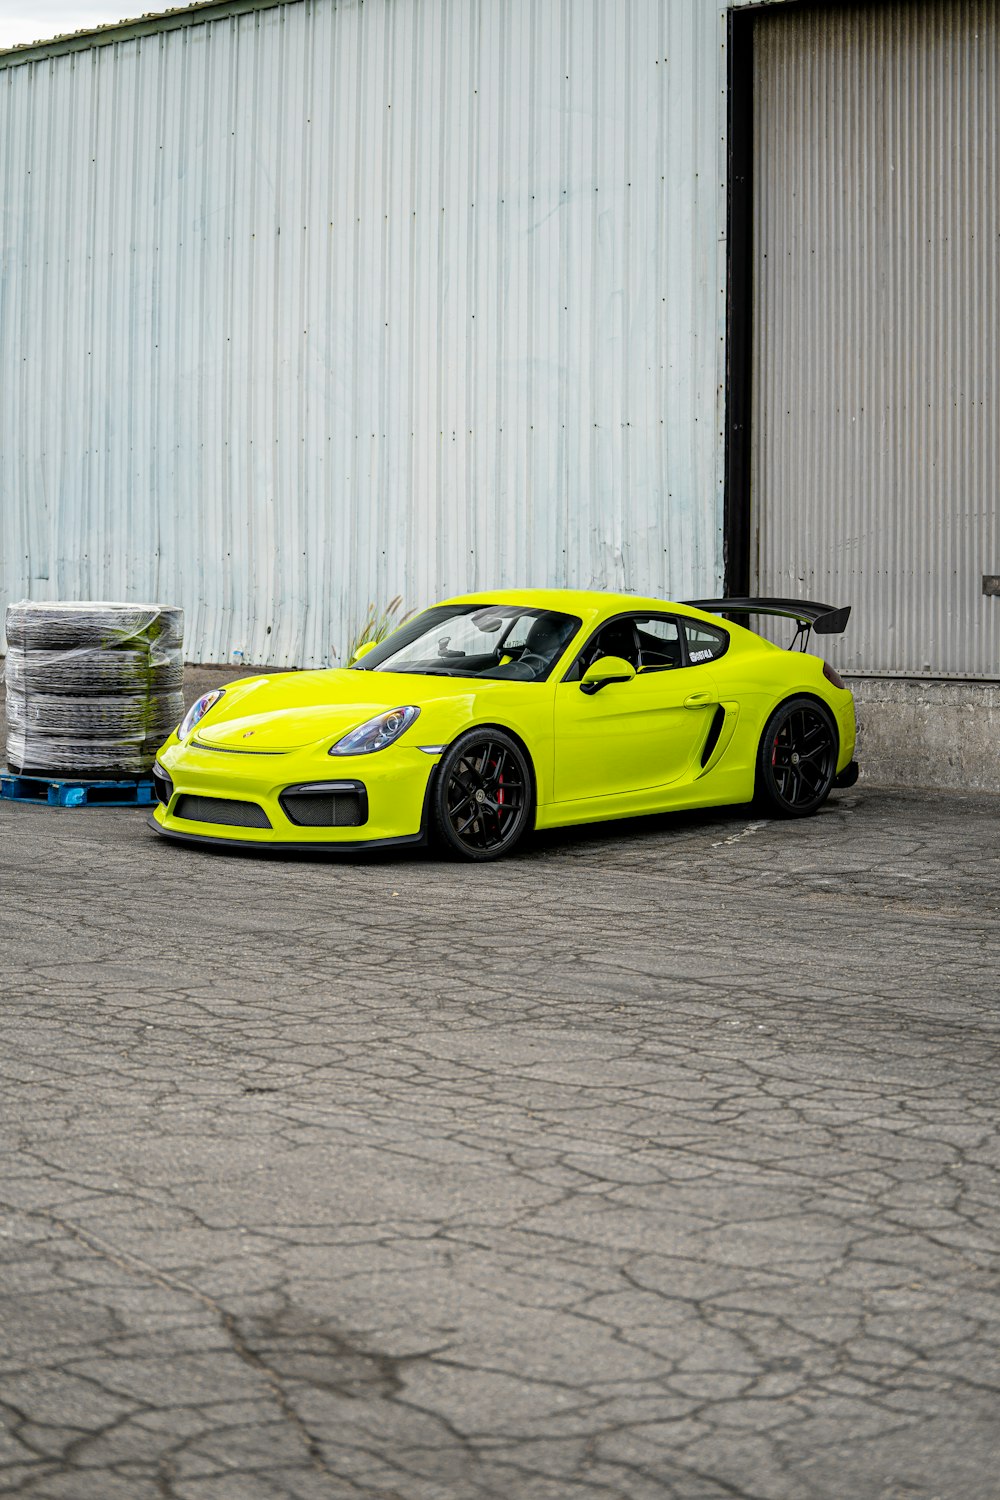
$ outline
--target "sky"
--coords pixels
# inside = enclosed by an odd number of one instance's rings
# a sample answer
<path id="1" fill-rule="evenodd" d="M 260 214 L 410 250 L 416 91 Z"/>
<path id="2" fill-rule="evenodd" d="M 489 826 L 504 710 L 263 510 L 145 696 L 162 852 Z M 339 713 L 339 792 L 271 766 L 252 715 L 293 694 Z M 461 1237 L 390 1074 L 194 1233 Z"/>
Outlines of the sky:
<path id="1" fill-rule="evenodd" d="M 165 0 L 162 5 L 156 0 L 0 0 L 0 49 L 76 31 L 82 28 L 104 24 L 184 4 L 186 0 Z"/>

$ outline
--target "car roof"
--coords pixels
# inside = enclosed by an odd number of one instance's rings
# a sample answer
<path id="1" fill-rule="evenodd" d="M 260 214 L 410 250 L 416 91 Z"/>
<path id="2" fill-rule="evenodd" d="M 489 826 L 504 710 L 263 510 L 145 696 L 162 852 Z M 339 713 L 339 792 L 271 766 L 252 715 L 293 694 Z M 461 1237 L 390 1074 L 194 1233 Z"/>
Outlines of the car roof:
<path id="1" fill-rule="evenodd" d="M 479 603 L 488 604 L 506 603 L 533 608 L 546 608 L 591 619 L 645 610 L 674 613 L 710 620 L 714 617 L 705 612 L 662 598 L 598 590 L 576 590 L 565 588 L 537 588 L 519 589 L 500 588 L 493 590 L 472 592 L 451 597 L 440 602 L 447 604 Z"/>

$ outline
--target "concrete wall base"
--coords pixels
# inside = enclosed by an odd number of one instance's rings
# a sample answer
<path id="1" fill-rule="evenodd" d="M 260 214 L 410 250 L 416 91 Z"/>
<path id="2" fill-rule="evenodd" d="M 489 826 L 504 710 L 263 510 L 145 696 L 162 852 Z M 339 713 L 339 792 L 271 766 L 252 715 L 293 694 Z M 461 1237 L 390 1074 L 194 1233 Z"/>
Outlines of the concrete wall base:
<path id="1" fill-rule="evenodd" d="M 855 696 L 859 727 L 858 758 L 862 780 L 872 785 L 900 785 L 918 788 L 1000 792 L 1000 684 L 971 681 L 844 677 Z"/>

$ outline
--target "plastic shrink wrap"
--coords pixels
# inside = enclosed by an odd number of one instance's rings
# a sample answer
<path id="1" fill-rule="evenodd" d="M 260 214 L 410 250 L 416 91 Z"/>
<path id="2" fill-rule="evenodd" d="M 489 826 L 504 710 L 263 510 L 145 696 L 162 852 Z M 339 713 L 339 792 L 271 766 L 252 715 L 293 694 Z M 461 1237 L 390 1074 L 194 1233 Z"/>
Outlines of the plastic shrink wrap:
<path id="1" fill-rule="evenodd" d="M 118 775 L 139 776 L 150 772 L 156 751 L 182 716 L 183 612 L 177 608 L 152 605 L 101 603 L 23 603 L 9 605 L 5 616 L 8 645 L 6 669 L 7 760 L 14 772 L 94 777 Z"/>

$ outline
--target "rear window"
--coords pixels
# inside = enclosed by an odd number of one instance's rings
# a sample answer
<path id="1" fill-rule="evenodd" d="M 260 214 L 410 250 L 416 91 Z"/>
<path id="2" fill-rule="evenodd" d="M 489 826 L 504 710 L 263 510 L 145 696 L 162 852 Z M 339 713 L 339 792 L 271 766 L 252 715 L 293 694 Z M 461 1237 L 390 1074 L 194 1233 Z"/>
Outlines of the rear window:
<path id="1" fill-rule="evenodd" d="M 690 665 L 697 665 L 721 657 L 728 648 L 729 634 L 723 630 L 700 621 L 684 620 L 683 625 Z"/>

